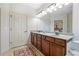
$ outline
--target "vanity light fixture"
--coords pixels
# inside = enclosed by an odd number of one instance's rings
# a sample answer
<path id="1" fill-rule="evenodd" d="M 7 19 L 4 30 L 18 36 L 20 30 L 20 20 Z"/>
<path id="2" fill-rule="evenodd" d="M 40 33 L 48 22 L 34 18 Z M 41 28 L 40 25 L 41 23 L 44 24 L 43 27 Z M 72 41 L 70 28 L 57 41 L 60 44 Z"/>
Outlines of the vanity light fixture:
<path id="1" fill-rule="evenodd" d="M 57 3 L 56 6 L 58 8 L 62 8 L 63 7 L 63 3 Z"/>
<path id="2" fill-rule="evenodd" d="M 55 11 L 58 9 L 56 8 L 52 9 Z"/>
<path id="3" fill-rule="evenodd" d="M 58 8 L 62 8 L 63 6 L 64 5 L 59 5 Z"/>
<path id="4" fill-rule="evenodd" d="M 36 17 L 41 17 L 47 14 L 47 12 L 45 11 L 43 11 L 39 13 Z"/>
<path id="5" fill-rule="evenodd" d="M 47 9 L 46 11 L 52 13 L 52 9 L 48 8 Z"/>
<path id="6" fill-rule="evenodd" d="M 52 9 L 56 8 L 52 5 L 51 7 L 50 5 L 50 9 L 54 10 Z"/>
<path id="7" fill-rule="evenodd" d="M 39 14 L 38 13 L 36 17 L 41 17 L 47 14 L 47 12 L 48 12 L 52 13 L 54 9 L 55 12 L 57 9 L 58 8 L 62 8 L 64 4 L 65 5 L 69 5 L 69 3 L 63 3 L 65 4 L 61 3 L 54 3 L 49 6 L 48 7 L 46 10 L 42 10 Z"/>
<path id="8" fill-rule="evenodd" d="M 58 9 L 54 6 L 50 6 L 50 8 L 53 12 L 53 10 L 56 11 Z"/>
<path id="9" fill-rule="evenodd" d="M 48 13 L 46 11 L 42 11 L 42 14 L 45 15 Z"/>
<path id="10" fill-rule="evenodd" d="M 42 15 L 40 12 L 37 16 L 36 14 L 36 17 L 41 17 Z"/>

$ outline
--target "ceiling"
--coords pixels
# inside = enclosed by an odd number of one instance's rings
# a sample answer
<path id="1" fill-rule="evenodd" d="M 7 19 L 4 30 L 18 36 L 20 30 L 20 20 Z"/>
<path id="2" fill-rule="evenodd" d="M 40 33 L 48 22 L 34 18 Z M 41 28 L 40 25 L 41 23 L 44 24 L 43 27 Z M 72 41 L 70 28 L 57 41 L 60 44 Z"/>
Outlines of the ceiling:
<path id="1" fill-rule="evenodd" d="M 53 11 L 52 14 L 63 14 L 72 13 L 72 3 L 68 5 L 64 5 L 62 8 L 58 8 L 57 11 Z"/>
<path id="2" fill-rule="evenodd" d="M 11 8 L 13 12 L 21 13 L 24 14 L 28 15 L 33 16 L 36 14 L 42 9 L 48 6 L 49 5 L 51 4 L 48 3 L 11 3 L 10 6 L 10 10 Z"/>
<path id="3" fill-rule="evenodd" d="M 12 10 L 13 11 L 19 13 L 25 14 L 30 16 L 34 16 L 35 15 L 43 9 L 45 9 L 52 3 L 10 3 L 10 7 Z M 58 9 L 56 10 L 58 11 L 54 11 L 53 14 L 63 13 L 61 12 L 65 13 L 70 12 L 72 9 L 72 4 L 71 4 L 67 6 L 62 7 L 64 8 Z"/>

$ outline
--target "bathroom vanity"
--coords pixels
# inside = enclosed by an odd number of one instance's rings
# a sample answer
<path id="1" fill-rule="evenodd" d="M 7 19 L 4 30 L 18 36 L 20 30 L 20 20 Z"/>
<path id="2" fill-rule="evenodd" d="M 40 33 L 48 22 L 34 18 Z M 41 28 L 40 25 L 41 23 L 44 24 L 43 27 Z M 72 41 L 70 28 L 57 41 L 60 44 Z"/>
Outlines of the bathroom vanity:
<path id="1" fill-rule="evenodd" d="M 59 34 L 61 35 L 57 35 L 54 33 L 50 33 L 36 32 L 31 32 L 31 41 L 32 45 L 33 45 L 41 52 L 45 55 L 48 56 L 65 56 L 66 55 L 67 47 L 67 43 L 71 38 L 72 40 L 72 36 L 67 35 L 63 35 Z"/>

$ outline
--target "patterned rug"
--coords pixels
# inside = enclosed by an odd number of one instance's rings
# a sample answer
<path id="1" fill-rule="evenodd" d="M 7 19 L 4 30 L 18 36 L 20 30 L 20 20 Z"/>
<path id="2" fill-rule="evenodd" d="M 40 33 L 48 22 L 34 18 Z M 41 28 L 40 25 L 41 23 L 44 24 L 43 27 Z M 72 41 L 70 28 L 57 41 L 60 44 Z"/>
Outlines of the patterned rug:
<path id="1" fill-rule="evenodd" d="M 18 49 L 14 51 L 14 56 L 35 56 L 35 53 L 32 51 L 33 50 L 27 47 L 23 47 L 23 48 Z"/>

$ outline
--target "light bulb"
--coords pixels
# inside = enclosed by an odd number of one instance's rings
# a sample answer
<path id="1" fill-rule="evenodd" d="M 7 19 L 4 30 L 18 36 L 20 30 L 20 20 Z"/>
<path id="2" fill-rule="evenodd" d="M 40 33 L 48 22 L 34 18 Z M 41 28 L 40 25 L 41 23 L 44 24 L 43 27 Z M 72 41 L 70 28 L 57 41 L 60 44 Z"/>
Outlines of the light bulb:
<path id="1" fill-rule="evenodd" d="M 58 9 L 54 8 L 54 12 L 55 11 Z"/>
<path id="2" fill-rule="evenodd" d="M 36 14 L 36 17 L 41 17 L 42 15 L 40 12 L 37 16 Z"/>
<path id="3" fill-rule="evenodd" d="M 48 13 L 46 11 L 42 11 L 42 14 L 46 15 Z"/>
<path id="4" fill-rule="evenodd" d="M 54 7 L 59 7 L 57 6 L 62 5 L 60 3 L 56 3 L 56 6 Z"/>
<path id="5" fill-rule="evenodd" d="M 54 6 L 50 6 L 50 9 L 54 9 L 55 7 Z"/>
<path id="6" fill-rule="evenodd" d="M 65 3 L 64 5 L 69 5 L 69 3 Z"/>
<path id="7" fill-rule="evenodd" d="M 64 6 L 60 5 L 59 4 L 58 8 L 62 8 Z"/>
<path id="8" fill-rule="evenodd" d="M 53 13 L 51 12 L 53 11 L 49 8 L 47 8 L 47 12 Z"/>

